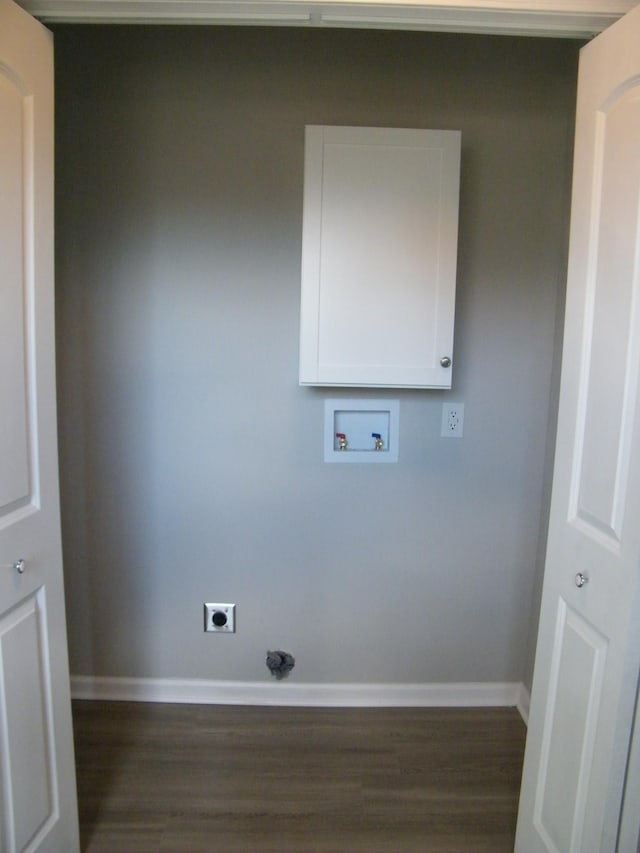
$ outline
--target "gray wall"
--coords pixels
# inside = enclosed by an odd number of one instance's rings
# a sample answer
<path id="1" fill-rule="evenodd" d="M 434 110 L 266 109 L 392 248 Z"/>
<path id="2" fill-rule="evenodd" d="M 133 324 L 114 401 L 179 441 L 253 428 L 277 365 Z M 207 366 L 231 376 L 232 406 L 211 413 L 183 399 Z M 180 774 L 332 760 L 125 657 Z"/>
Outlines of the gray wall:
<path id="1" fill-rule="evenodd" d="M 265 650 L 285 647 L 298 659 L 292 678 L 303 682 L 432 682 L 529 680 L 546 512 L 556 387 L 558 307 L 562 305 L 578 43 L 562 41 L 413 33 L 276 29 L 55 27 L 57 91 L 57 304 L 63 530 L 72 672 L 76 674 L 266 680 Z M 462 131 L 463 149 L 454 383 L 452 392 L 382 391 L 400 400 L 400 461 L 394 465 L 325 465 L 322 451 L 323 399 L 336 393 L 297 385 L 303 138 L 306 123 L 454 128 Z M 203 600 L 237 602 L 237 634 L 209 636 L 201 628 Z M 445 440 L 438 436 L 444 399 L 465 402 L 465 439 Z"/>

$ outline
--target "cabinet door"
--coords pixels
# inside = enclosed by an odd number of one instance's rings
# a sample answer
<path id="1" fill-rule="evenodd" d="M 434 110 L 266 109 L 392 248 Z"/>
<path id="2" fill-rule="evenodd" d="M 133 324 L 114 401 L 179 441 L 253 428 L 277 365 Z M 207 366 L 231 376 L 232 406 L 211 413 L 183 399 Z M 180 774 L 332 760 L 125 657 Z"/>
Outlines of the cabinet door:
<path id="1" fill-rule="evenodd" d="M 451 387 L 460 159 L 460 132 L 388 128 L 308 126 L 306 132 L 302 264 L 300 383 L 313 385 L 447 388 Z"/>

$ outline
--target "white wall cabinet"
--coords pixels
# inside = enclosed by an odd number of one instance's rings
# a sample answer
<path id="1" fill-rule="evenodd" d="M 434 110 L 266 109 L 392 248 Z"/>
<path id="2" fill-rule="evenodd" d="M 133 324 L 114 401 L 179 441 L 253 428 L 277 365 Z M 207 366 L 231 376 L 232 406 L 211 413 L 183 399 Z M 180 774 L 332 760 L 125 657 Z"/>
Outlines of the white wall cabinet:
<path id="1" fill-rule="evenodd" d="M 300 381 L 302 385 L 450 388 L 452 374 L 461 132 L 457 131 L 325 126 L 306 127 L 302 259 Z"/>

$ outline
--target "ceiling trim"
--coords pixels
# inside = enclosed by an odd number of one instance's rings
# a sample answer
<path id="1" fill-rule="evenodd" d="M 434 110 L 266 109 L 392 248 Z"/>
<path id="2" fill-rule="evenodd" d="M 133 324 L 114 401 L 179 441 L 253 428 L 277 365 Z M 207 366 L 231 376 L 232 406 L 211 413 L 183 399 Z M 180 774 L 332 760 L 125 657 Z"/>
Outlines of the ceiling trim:
<path id="1" fill-rule="evenodd" d="M 584 38 L 592 37 L 614 22 L 636 4 L 637 0 L 510 0 L 467 0 L 466 4 L 453 0 L 351 0 L 347 2 L 340 0 L 182 0 L 19 0 L 22 6 L 34 16 L 46 22 L 89 23 L 125 23 L 200 24 L 397 29 Z"/>

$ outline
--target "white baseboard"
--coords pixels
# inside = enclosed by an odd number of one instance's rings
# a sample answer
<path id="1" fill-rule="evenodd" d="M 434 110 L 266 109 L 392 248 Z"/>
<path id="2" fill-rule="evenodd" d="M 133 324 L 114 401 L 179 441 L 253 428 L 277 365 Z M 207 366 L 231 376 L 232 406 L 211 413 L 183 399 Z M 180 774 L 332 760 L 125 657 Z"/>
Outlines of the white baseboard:
<path id="1" fill-rule="evenodd" d="M 530 693 L 526 686 L 521 683 L 519 686 L 518 698 L 516 704 L 516 706 L 526 726 L 528 726 L 530 703 Z"/>
<path id="2" fill-rule="evenodd" d="M 336 707 L 483 707 L 500 706 L 517 707 L 524 719 L 523 708 L 529 705 L 522 700 L 529 694 L 522 684 L 501 682 L 490 683 L 384 684 L 345 684 L 297 683 L 292 681 L 244 682 L 184 679 L 127 678 L 82 676 L 76 675 L 71 678 L 71 696 L 76 699 L 112 700 L 174 703 L 281 706 Z"/>

